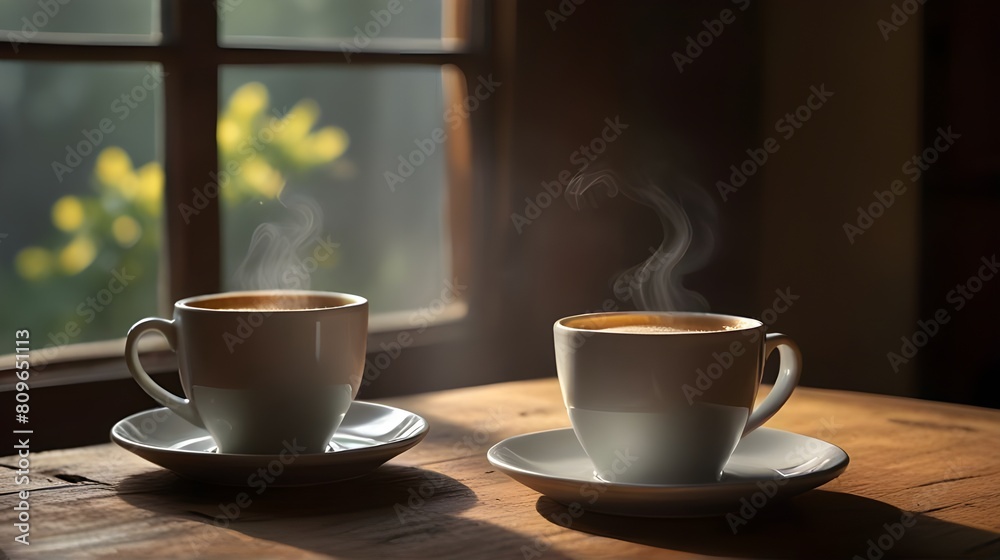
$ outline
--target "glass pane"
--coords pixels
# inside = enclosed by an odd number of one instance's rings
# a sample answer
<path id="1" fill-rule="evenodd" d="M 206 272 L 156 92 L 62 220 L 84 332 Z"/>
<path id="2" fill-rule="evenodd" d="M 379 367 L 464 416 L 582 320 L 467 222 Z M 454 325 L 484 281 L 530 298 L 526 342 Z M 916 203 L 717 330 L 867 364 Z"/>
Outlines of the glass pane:
<path id="1" fill-rule="evenodd" d="M 20 44 L 36 42 L 45 43 L 114 43 L 123 44 L 151 43 L 160 41 L 160 0 L 154 0 L 32 0 L 3 0 L 0 4 L 0 37 L 17 51 Z"/>
<path id="2" fill-rule="evenodd" d="M 268 46 L 278 48 L 324 48 L 344 50 L 348 53 L 364 51 L 439 51 L 459 48 L 460 27 L 458 20 L 460 0 L 423 0 L 417 3 L 410 0 L 292 0 L 280 3 L 269 0 L 219 0 L 218 7 L 221 24 L 220 44 L 224 46 Z"/>
<path id="3" fill-rule="evenodd" d="M 442 77 L 454 70 L 423 66 L 383 66 L 375 67 L 232 67 L 222 70 L 219 138 L 223 212 L 224 280 L 228 288 L 307 288 L 350 292 L 368 297 L 372 313 L 419 309 L 440 295 L 450 275 L 450 245 L 446 239 L 445 205 L 448 189 L 445 147 L 431 137 L 446 130 Z M 415 164 L 398 183 L 388 172 L 398 174 L 402 158 L 410 158 Z"/>
<path id="4" fill-rule="evenodd" d="M 31 329 L 32 349 L 121 337 L 137 319 L 156 313 L 156 292 L 161 235 L 161 201 L 164 177 L 160 160 L 161 66 L 149 63 L 109 64 L 69 64 L 0 62 L 0 263 L 0 332 L 10 333 L 17 329 Z M 34 358 L 49 359 L 54 353 L 43 351 Z"/>

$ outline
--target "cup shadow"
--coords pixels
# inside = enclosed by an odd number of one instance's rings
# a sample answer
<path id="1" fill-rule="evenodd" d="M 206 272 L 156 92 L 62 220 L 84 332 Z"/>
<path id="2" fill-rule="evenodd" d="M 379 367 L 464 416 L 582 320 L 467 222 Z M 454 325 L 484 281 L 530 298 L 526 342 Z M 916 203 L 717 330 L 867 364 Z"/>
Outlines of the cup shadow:
<path id="1" fill-rule="evenodd" d="M 906 512 L 883 502 L 849 494 L 819 490 L 814 490 L 784 502 L 767 505 L 743 523 L 737 522 L 738 510 L 730 517 L 675 519 L 640 518 L 574 511 L 544 496 L 536 502 L 536 511 L 550 522 L 575 530 L 655 547 L 711 556 L 781 559 L 788 558 L 945 558 L 1000 558 L 1000 534 L 911 512 L 905 526 L 901 521 Z"/>
<path id="2" fill-rule="evenodd" d="M 178 518 L 203 522 L 207 527 L 184 533 L 199 555 L 211 557 L 233 553 L 232 531 L 271 542 L 338 557 L 359 558 L 464 557 L 471 551 L 489 543 L 492 554 L 516 557 L 527 538 L 485 521 L 461 518 L 459 514 L 475 505 L 479 499 L 472 490 L 457 480 L 433 471 L 412 467 L 385 465 L 372 473 L 357 479 L 324 485 L 300 487 L 270 487 L 259 493 L 257 488 L 213 486 L 180 478 L 169 471 L 155 471 L 129 476 L 117 486 L 118 497 L 132 505 L 154 513 L 162 519 Z M 263 544 L 259 553 L 265 556 L 288 554 L 278 546 L 271 552 Z M 551 558 L 564 558 L 554 550 Z"/>

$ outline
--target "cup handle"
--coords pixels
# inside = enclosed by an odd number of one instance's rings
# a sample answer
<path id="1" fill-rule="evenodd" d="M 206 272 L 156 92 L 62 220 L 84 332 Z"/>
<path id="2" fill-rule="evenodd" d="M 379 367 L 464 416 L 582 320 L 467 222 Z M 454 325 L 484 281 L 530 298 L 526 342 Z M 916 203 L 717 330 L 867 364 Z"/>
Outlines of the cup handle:
<path id="1" fill-rule="evenodd" d="M 779 333 L 766 334 L 765 340 L 764 361 L 775 349 L 779 349 L 779 372 L 772 390 L 764 400 L 750 415 L 743 435 L 748 434 L 759 427 L 768 420 L 784 405 L 791 395 L 799 380 L 802 368 L 802 360 L 801 353 L 797 345 L 789 336 Z"/>
<path id="2" fill-rule="evenodd" d="M 198 427 L 205 427 L 189 399 L 182 399 L 164 389 L 155 382 L 141 366 L 138 353 L 138 342 L 142 335 L 149 331 L 157 331 L 165 336 L 171 348 L 175 350 L 177 345 L 176 329 L 173 321 L 159 318 L 146 318 L 136 323 L 129 331 L 126 338 L 125 353 L 126 364 L 132 376 L 143 390 L 156 401 L 169 409 L 185 420 Z"/>

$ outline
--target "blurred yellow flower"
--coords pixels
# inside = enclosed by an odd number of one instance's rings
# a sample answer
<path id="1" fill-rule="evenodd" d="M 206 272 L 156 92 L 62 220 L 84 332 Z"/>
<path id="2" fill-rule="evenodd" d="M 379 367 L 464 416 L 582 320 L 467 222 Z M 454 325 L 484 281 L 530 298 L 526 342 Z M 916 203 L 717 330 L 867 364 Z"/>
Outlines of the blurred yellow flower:
<path id="1" fill-rule="evenodd" d="M 242 167 L 242 176 L 248 185 L 252 187 L 257 193 L 269 198 L 276 198 L 284 186 L 285 182 L 281 174 L 265 161 L 258 157 L 254 157 L 245 161 Z"/>
<path id="2" fill-rule="evenodd" d="M 269 101 L 269 96 L 267 88 L 262 84 L 258 82 L 251 82 L 242 86 L 232 93 L 226 112 L 238 119 L 249 119 L 256 115 L 265 109 Z"/>
<path id="3" fill-rule="evenodd" d="M 151 162 L 144 165 L 137 170 L 136 177 L 137 188 L 136 193 L 136 199 L 139 206 L 150 216 L 154 216 L 159 215 L 164 184 L 164 174 L 159 162 Z"/>
<path id="4" fill-rule="evenodd" d="M 84 219 L 84 209 L 83 205 L 78 197 L 70 195 L 66 195 L 57 200 L 53 206 L 51 217 L 54 225 L 59 229 L 66 232 L 73 232 L 79 229 L 83 225 Z"/>
<path id="5" fill-rule="evenodd" d="M 40 247 L 29 247 L 20 251 L 15 258 L 15 268 L 20 276 L 30 281 L 39 280 L 48 276 L 51 274 L 53 265 L 53 257 L 49 251 Z"/>
<path id="6" fill-rule="evenodd" d="M 119 182 L 132 172 L 132 163 L 127 153 L 117 146 L 110 146 L 101 151 L 96 161 L 95 168 L 95 174 L 102 183 L 109 185 L 113 185 Z"/>
<path id="7" fill-rule="evenodd" d="M 142 233 L 142 227 L 135 219 L 127 215 L 123 215 L 116 218 L 112 223 L 112 233 L 116 241 L 121 247 L 126 248 L 133 246 L 139 239 Z"/>
<path id="8" fill-rule="evenodd" d="M 96 248 L 92 240 L 88 236 L 79 235 L 60 251 L 58 258 L 59 266 L 65 274 L 74 275 L 86 269 L 93 261 L 96 256 Z"/>
<path id="9" fill-rule="evenodd" d="M 240 141 L 244 135 L 241 127 L 232 117 L 221 117 L 217 129 L 217 140 L 220 150 L 224 153 L 233 153 L 236 151 Z"/>
<path id="10" fill-rule="evenodd" d="M 137 195 L 139 188 L 139 180 L 135 173 L 130 171 L 114 184 L 112 184 L 126 200 L 133 200 Z"/>
<path id="11" fill-rule="evenodd" d="M 300 101 L 286 114 L 282 120 L 281 130 L 277 132 L 277 141 L 283 144 L 288 145 L 299 143 L 308 133 L 315 123 L 319 116 L 320 111 L 317 103 L 310 99 L 305 99 Z"/>
<path id="12" fill-rule="evenodd" d="M 347 134 L 342 128 L 329 126 L 321 129 L 311 136 L 311 150 L 314 157 L 314 161 L 323 162 L 329 162 L 339 157 L 346 151 L 348 144 L 348 138 Z"/>

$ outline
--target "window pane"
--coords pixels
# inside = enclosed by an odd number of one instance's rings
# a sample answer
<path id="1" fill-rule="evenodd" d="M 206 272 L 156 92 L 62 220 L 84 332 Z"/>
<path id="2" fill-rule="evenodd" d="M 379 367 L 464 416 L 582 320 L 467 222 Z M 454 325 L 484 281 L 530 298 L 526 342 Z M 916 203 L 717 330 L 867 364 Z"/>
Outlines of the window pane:
<path id="1" fill-rule="evenodd" d="M 350 52 L 368 51 L 433 51 L 452 50 L 461 46 L 459 39 L 464 35 L 460 0 L 348 0 L 295 0 L 284 2 L 274 2 L 270 0 L 220 0 L 218 7 L 221 23 L 220 45 L 229 46 L 268 46 L 278 48 L 319 48 L 340 49 Z"/>
<path id="2" fill-rule="evenodd" d="M 151 43 L 160 41 L 160 0 L 54 0 L 3 0 L 0 4 L 0 37 L 17 51 L 19 44 L 36 42 L 47 43 Z"/>
<path id="3" fill-rule="evenodd" d="M 368 297 L 373 313 L 419 309 L 439 295 L 450 275 L 450 244 L 446 238 L 445 206 L 448 189 L 445 146 L 432 138 L 435 130 L 446 131 L 442 79 L 455 70 L 421 66 L 381 66 L 377 67 L 231 67 L 222 71 L 219 137 L 223 211 L 224 280 L 228 288 L 306 288 L 351 292 Z M 387 171 L 398 175 L 402 157 L 417 162 L 400 182 L 387 179 Z M 261 241 L 251 249 L 255 230 Z"/>
<path id="4" fill-rule="evenodd" d="M 156 291 L 161 234 L 161 196 L 163 176 L 159 155 L 161 98 L 160 65 L 145 63 L 115 64 L 68 64 L 0 62 L 0 241 L 1 333 L 31 328 L 32 348 L 123 337 L 133 321 L 156 312 Z"/>

